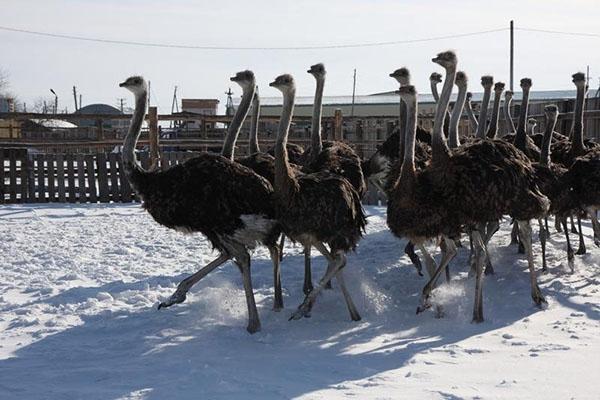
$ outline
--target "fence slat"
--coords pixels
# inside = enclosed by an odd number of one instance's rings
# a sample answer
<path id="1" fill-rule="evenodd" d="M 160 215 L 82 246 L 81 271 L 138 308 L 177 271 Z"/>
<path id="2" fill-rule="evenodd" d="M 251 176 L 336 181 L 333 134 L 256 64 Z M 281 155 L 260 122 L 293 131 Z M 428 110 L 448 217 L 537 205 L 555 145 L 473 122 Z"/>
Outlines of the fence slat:
<path id="1" fill-rule="evenodd" d="M 35 174 L 36 172 L 34 156 L 29 154 L 27 158 L 28 172 L 28 202 L 32 203 L 36 202 L 36 193 Z"/>
<path id="2" fill-rule="evenodd" d="M 97 202 L 97 195 L 96 174 L 95 161 L 93 155 L 86 155 L 85 157 L 87 176 L 88 188 L 89 198 L 90 202 L 95 203 Z"/>
<path id="3" fill-rule="evenodd" d="M 57 178 L 58 196 L 58 202 L 66 202 L 65 187 L 65 181 L 64 158 L 64 154 L 56 154 L 56 174 Z"/>
<path id="4" fill-rule="evenodd" d="M 11 203 L 15 203 L 17 199 L 17 176 L 16 155 L 16 151 L 12 150 L 9 150 L 9 196 Z"/>
<path id="5" fill-rule="evenodd" d="M 111 201 L 116 202 L 120 201 L 119 179 L 118 166 L 118 159 L 119 155 L 116 153 L 109 153 L 110 182 Z"/>
<path id="6" fill-rule="evenodd" d="M 81 204 L 87 202 L 85 176 L 84 154 L 78 154 L 76 157 L 77 164 L 78 182 L 78 189 L 79 197 L 78 199 Z"/>
<path id="7" fill-rule="evenodd" d="M 48 154 L 45 156 L 46 158 L 48 174 L 48 201 L 52 202 L 56 201 L 55 180 L 54 171 L 55 173 L 54 164 L 54 160 L 55 158 L 53 154 Z"/>
<path id="8" fill-rule="evenodd" d="M 5 202 L 5 172 L 4 174 L 5 167 L 4 163 L 5 163 L 4 149 L 0 149 L 0 204 L 6 203 Z"/>
<path id="9" fill-rule="evenodd" d="M 76 202 L 77 198 L 76 191 L 75 179 L 74 154 L 67 154 L 65 158 L 66 160 L 67 171 L 68 193 L 68 202 L 72 203 Z"/>
<path id="10" fill-rule="evenodd" d="M 37 154 L 35 157 L 37 165 L 37 171 L 38 193 L 37 202 L 46 202 L 46 195 L 45 172 L 45 162 L 43 154 Z"/>
<path id="11" fill-rule="evenodd" d="M 20 155 L 20 202 L 25 204 L 28 200 L 28 182 L 29 170 L 27 150 L 23 150 Z"/>
<path id="12" fill-rule="evenodd" d="M 97 170 L 98 192 L 99 202 L 109 202 L 110 200 L 109 196 L 108 177 L 107 164 L 106 155 L 102 153 L 98 153 L 96 157 L 97 165 Z"/>

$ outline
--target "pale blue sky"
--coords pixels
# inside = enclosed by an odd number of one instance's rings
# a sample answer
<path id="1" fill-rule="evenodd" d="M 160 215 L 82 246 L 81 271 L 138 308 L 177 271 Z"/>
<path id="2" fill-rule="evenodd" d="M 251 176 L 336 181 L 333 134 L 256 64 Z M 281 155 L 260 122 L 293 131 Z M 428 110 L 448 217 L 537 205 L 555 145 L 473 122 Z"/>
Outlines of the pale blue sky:
<path id="1" fill-rule="evenodd" d="M 243 46 L 293 46 L 373 42 L 421 38 L 507 27 L 510 19 L 514 19 L 517 27 L 600 33 L 600 8 L 594 0 L 416 1 L 359 1 L 355 0 L 265 1 L 58 0 L 2 0 L 2 26 L 48 32 L 121 40 L 198 45 Z M 61 100 L 61 107 L 73 108 L 71 88 L 75 84 L 83 95 L 84 103 L 101 102 L 116 104 L 117 97 L 126 97 L 132 105 L 131 95 L 116 85 L 131 74 L 142 74 L 152 81 L 154 100 L 163 112 L 169 112 L 173 87 L 178 84 L 180 97 L 216 97 L 224 101 L 223 92 L 230 86 L 229 77 L 239 70 L 247 68 L 254 70 L 263 96 L 278 96 L 278 92 L 266 85 L 277 75 L 288 71 L 296 77 L 299 95 L 313 94 L 314 80 L 304 71 L 314 62 L 324 62 L 328 70 L 326 95 L 351 94 L 353 67 L 358 69 L 357 94 L 364 94 L 395 89 L 396 84 L 387 74 L 400 66 L 410 67 L 417 90 L 429 93 L 427 78 L 432 71 L 441 69 L 430 61 L 437 51 L 455 49 L 459 57 L 459 68 L 465 70 L 471 79 L 471 90 L 480 91 L 479 78 L 482 74 L 493 74 L 497 80 L 508 81 L 508 32 L 422 43 L 355 49 L 297 51 L 210 51 L 148 48 L 64 40 L 0 31 L 0 66 L 10 73 L 11 90 L 28 103 L 38 96 L 50 96 L 49 87 L 55 88 Z M 593 89 L 600 74 L 600 37 L 576 37 L 516 31 L 515 78 L 530 76 L 536 89 L 571 89 L 570 74 L 590 65 Z"/>

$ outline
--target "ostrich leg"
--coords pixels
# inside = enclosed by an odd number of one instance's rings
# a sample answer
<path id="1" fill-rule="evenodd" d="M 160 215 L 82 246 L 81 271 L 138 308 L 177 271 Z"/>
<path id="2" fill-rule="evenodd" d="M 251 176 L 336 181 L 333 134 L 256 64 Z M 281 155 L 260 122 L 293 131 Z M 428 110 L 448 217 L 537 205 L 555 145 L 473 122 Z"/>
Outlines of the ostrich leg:
<path id="1" fill-rule="evenodd" d="M 483 299 L 482 295 L 483 285 L 483 279 L 484 275 L 483 266 L 486 257 L 485 253 L 486 253 L 484 241 L 481 235 L 481 233 L 485 227 L 480 223 L 477 228 L 472 233 L 473 243 L 475 255 L 474 254 L 476 268 L 475 289 L 475 296 L 472 322 L 479 323 L 484 321 L 483 312 Z"/>
<path id="2" fill-rule="evenodd" d="M 282 288 L 281 284 L 280 261 L 281 248 L 280 249 L 277 245 L 269 247 L 271 258 L 273 262 L 274 286 L 274 298 L 273 311 L 280 311 L 284 307 L 283 303 Z M 282 238 L 284 237 L 282 234 Z"/>
<path id="3" fill-rule="evenodd" d="M 431 306 L 430 299 L 430 295 L 432 291 L 435 287 L 436 282 L 439 276 L 444 269 L 455 256 L 457 252 L 456 251 L 456 247 L 454 242 L 451 238 L 444 237 L 444 239 L 446 250 L 443 254 L 442 259 L 439 265 L 424 288 L 422 294 L 421 300 L 419 305 L 417 308 L 417 315 Z"/>
<path id="4" fill-rule="evenodd" d="M 567 248 L 568 264 L 571 270 L 571 272 L 574 272 L 574 252 L 572 247 L 571 246 L 569 235 L 569 232 L 567 227 L 566 218 L 562 220 L 562 226 L 566 236 Z"/>
<path id="5" fill-rule="evenodd" d="M 511 232 L 511 240 L 510 245 L 518 244 L 519 243 L 518 236 L 518 227 L 516 227 L 516 224 L 514 220 L 513 222 L 513 226 Z"/>
<path id="6" fill-rule="evenodd" d="M 345 301 L 351 317 L 352 321 L 360 321 L 361 317 L 356 308 L 353 302 L 349 292 L 345 284 L 345 280 L 343 276 L 343 268 L 346 263 L 345 256 L 342 252 L 340 257 L 343 257 L 343 261 L 344 265 L 341 267 L 337 273 L 336 278 L 337 279 L 344 297 Z"/>
<path id="7" fill-rule="evenodd" d="M 165 308 L 174 304 L 183 303 L 186 299 L 186 295 L 190 288 L 215 269 L 230 259 L 228 255 L 223 254 L 211 262 L 194 274 L 186 278 L 180 282 L 175 292 L 171 295 L 167 301 L 162 302 L 158 305 L 158 309 Z"/>
<path id="8" fill-rule="evenodd" d="M 596 246 L 600 247 L 600 223 L 598 220 L 597 213 L 597 209 L 594 207 L 590 207 L 586 210 L 592 222 L 592 223 L 594 235 L 594 242 Z"/>
<path id="9" fill-rule="evenodd" d="M 557 216 L 555 216 L 555 228 L 557 232 L 561 233 L 562 231 L 562 226 L 560 218 Z"/>
<path id="10" fill-rule="evenodd" d="M 248 320 L 247 331 L 252 334 L 260 331 L 261 327 L 253 291 L 251 279 L 250 258 L 249 254 L 245 251 L 246 254 L 243 254 L 235 258 L 237 264 L 241 272 L 248 310 Z"/>
<path id="11" fill-rule="evenodd" d="M 280 252 L 279 255 L 279 261 L 281 262 L 283 259 L 283 252 L 285 245 L 285 236 L 286 235 L 282 234 L 280 239 L 279 248 Z"/>
<path id="12" fill-rule="evenodd" d="M 311 256 L 311 251 L 310 246 L 305 246 L 303 254 L 304 252 L 305 270 L 304 274 L 303 293 L 307 296 L 313 289 L 312 279 L 311 262 L 310 258 Z"/>
<path id="13" fill-rule="evenodd" d="M 485 266 L 484 275 L 493 275 L 494 271 L 489 254 L 488 250 L 488 245 L 491 239 L 495 233 L 499 230 L 500 226 L 499 221 L 494 221 L 486 223 L 486 228 L 485 232 L 484 243 L 486 249 L 485 253 L 486 257 L 485 262 Z"/>
<path id="14" fill-rule="evenodd" d="M 417 246 L 423 255 L 425 259 L 425 263 L 428 274 L 430 278 L 433 277 L 437 268 L 437 265 L 435 261 L 423 244 L 418 244 Z"/>
<path id="15" fill-rule="evenodd" d="M 542 272 L 546 272 L 547 270 L 546 252 L 547 228 L 544 223 L 543 219 L 539 219 L 538 221 L 540 229 L 539 234 L 539 238 L 541 243 L 542 253 Z"/>
<path id="16" fill-rule="evenodd" d="M 542 307 L 542 303 L 546 303 L 545 299 L 541 293 L 537 281 L 536 273 L 534 265 L 533 253 L 532 249 L 531 228 L 529 221 L 523 220 L 518 221 L 518 222 L 521 239 L 523 243 L 526 250 L 528 264 L 530 276 L 531 286 L 531 292 L 532 298 L 535 303 L 538 307 Z"/>
<path id="17" fill-rule="evenodd" d="M 545 215 L 544 220 L 545 229 L 547 237 L 550 237 L 550 232 L 548 222 L 548 216 L 546 216 Z"/>
<path id="18" fill-rule="evenodd" d="M 404 249 L 405 255 L 406 253 L 409 257 L 411 261 L 417 270 L 419 276 L 423 276 L 422 269 L 422 265 L 420 260 L 418 256 L 415 252 L 415 245 L 410 241 L 408 241 Z"/>
<path id="19" fill-rule="evenodd" d="M 579 241 L 579 246 L 577 252 L 576 250 L 576 254 L 581 255 L 586 254 L 587 250 L 585 245 L 585 241 L 581 224 L 581 217 L 577 216 L 578 229 Z"/>
<path id="20" fill-rule="evenodd" d="M 570 216 L 570 223 L 571 229 L 571 233 L 575 233 L 574 234 L 578 233 L 576 228 L 574 222 L 573 216 Z"/>

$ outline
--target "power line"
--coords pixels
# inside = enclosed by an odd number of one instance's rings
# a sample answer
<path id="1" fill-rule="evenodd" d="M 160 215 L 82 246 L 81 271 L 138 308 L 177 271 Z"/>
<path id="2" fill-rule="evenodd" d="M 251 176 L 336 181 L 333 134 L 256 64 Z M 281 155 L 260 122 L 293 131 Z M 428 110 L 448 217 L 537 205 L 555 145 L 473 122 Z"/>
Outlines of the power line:
<path id="1" fill-rule="evenodd" d="M 600 34 L 596 33 L 574 32 L 561 31 L 551 30 L 540 29 L 528 28 L 524 28 L 516 27 L 515 29 L 517 30 L 531 32 L 546 33 L 553 34 L 557 34 L 573 36 L 592 37 L 600 37 Z"/>
<path id="2" fill-rule="evenodd" d="M 453 34 L 423 38 L 391 41 L 345 44 L 315 45 L 311 46 L 264 47 L 208 46 L 210 45 L 187 45 L 168 43 L 157 43 L 133 41 L 117 40 L 99 38 L 85 37 L 76 35 L 60 34 L 0 26 L 0 30 L 54 38 L 102 43 L 161 48 L 191 49 L 194 50 L 318 50 L 333 49 L 356 48 L 373 47 L 415 43 L 435 41 L 440 40 L 474 36 L 504 31 L 508 30 L 508 28 L 502 28 L 480 31 Z"/>

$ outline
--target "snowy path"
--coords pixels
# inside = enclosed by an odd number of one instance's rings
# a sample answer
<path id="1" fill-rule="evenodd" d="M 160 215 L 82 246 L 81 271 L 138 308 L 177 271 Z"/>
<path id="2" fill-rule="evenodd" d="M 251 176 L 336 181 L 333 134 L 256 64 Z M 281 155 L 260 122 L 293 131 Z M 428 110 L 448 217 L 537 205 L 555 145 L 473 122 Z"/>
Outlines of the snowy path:
<path id="1" fill-rule="evenodd" d="M 138 205 L 0 206 L 0 399 L 329 399 L 353 397 L 359 399 L 557 398 L 598 399 L 600 387 L 600 250 L 592 245 L 589 225 L 584 230 L 588 240 L 588 255 L 576 257 L 576 273 L 568 273 L 562 233 L 552 235 L 549 246 L 549 273 L 540 277 L 541 288 L 549 303 L 546 310 L 535 309 L 531 300 L 526 263 L 508 243 L 510 227 L 505 220 L 490 249 L 497 275 L 484 278 L 484 324 L 470 324 L 474 282 L 466 276 L 467 249 L 461 249 L 452 267 L 454 281 L 435 290 L 435 301 L 444 304 L 446 318 L 435 319 L 433 312 L 414 315 L 424 278 L 419 277 L 402 252 L 403 244 L 387 232 L 384 209 L 370 206 L 368 232 L 356 253 L 350 256 L 345 275 L 364 320 L 352 324 L 338 289 L 326 292 L 319 300 L 310 319 L 288 322 L 288 317 L 302 299 L 303 258 L 298 247 L 287 246 L 282 270 L 286 309 L 279 313 L 271 312 L 272 272 L 266 249 L 257 250 L 253 259 L 253 277 L 263 331 L 253 336 L 245 333 L 246 311 L 239 271 L 228 263 L 200 282 L 191 292 L 186 303 L 158 312 L 154 306 L 170 294 L 179 280 L 216 256 L 201 236 L 188 236 L 159 227 Z M 321 256 L 315 259 L 315 277 L 323 273 L 324 261 Z"/>

